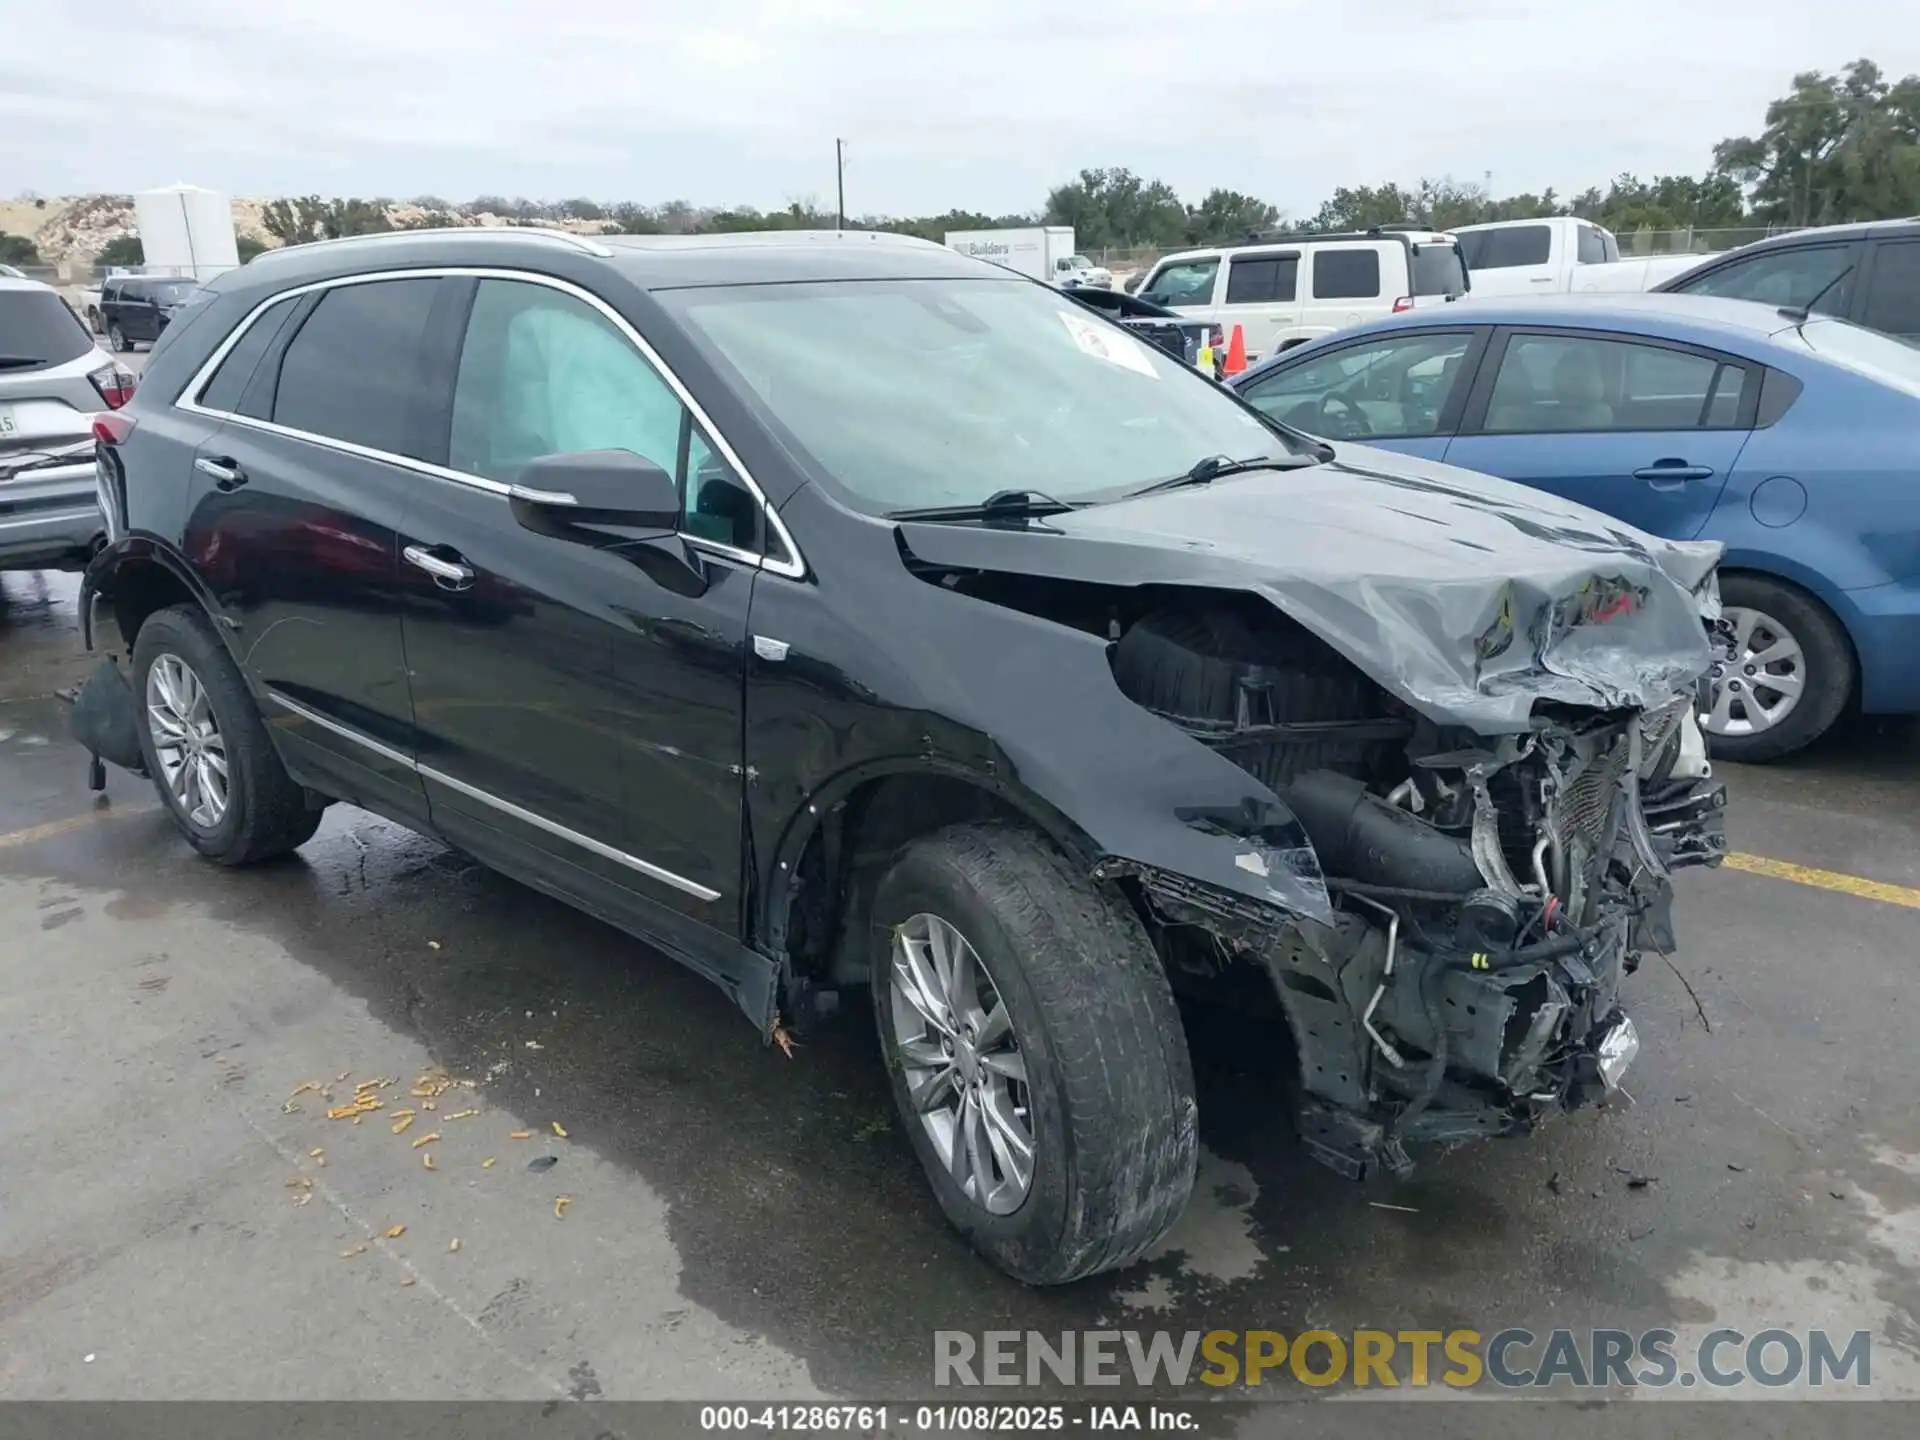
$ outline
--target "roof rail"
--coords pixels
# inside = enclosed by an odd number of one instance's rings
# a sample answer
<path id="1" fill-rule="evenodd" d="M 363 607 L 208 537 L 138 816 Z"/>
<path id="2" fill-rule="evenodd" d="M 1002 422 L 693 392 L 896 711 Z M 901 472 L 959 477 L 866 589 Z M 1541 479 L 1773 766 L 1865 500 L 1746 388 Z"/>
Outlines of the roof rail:
<path id="1" fill-rule="evenodd" d="M 593 238 L 562 230 L 525 226 L 447 226 L 370 232 L 348 236 L 303 242 L 261 252 L 251 263 L 312 249 L 368 242 L 450 237 L 471 238 L 480 236 L 538 240 L 562 244 L 581 252 L 605 258 L 615 253 Z"/>

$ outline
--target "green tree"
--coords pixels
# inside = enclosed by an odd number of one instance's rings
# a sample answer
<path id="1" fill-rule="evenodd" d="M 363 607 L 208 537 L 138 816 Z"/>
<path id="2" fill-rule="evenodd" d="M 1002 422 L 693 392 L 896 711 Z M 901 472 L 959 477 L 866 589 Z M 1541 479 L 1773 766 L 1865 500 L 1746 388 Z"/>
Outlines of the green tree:
<path id="1" fill-rule="evenodd" d="M 1186 243 L 1197 245 L 1231 243 L 1276 226 L 1280 220 L 1280 212 L 1272 205 L 1236 191 L 1215 187 L 1196 205 L 1187 207 Z"/>
<path id="2" fill-rule="evenodd" d="M 0 262 L 17 266 L 37 265 L 42 262 L 37 248 L 29 238 L 0 231 Z"/>
<path id="3" fill-rule="evenodd" d="M 270 248 L 252 235 L 240 234 L 236 240 L 239 260 L 243 265 Z"/>
<path id="4" fill-rule="evenodd" d="M 1045 223 L 1073 226 L 1077 245 L 1088 248 L 1146 246 L 1170 247 L 1184 243 L 1188 222 L 1187 210 L 1171 187 L 1162 181 L 1145 181 L 1126 168 L 1083 169 L 1075 180 L 1054 189 L 1046 198 Z"/>
<path id="5" fill-rule="evenodd" d="M 137 236 L 126 235 L 116 237 L 103 246 L 96 258 L 96 263 L 103 266 L 126 267 L 144 265 L 144 253 L 142 243 Z"/>
<path id="6" fill-rule="evenodd" d="M 1810 71 L 1794 75 L 1790 93 L 1769 105 L 1761 133 L 1728 139 L 1714 149 L 1715 172 L 1747 190 L 1755 217 L 1774 224 L 1811 225 L 1899 216 L 1920 211 L 1920 76 L 1911 75 L 1891 85 L 1872 61 L 1860 58 L 1836 76 Z"/>

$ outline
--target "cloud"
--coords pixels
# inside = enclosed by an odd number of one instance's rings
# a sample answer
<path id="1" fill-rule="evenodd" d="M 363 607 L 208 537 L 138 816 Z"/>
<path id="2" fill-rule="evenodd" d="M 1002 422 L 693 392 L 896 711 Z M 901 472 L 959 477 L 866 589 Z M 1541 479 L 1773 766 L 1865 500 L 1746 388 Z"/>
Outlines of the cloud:
<path id="1" fill-rule="evenodd" d="M 1340 184 L 1451 175 L 1507 191 L 1601 184 L 1617 172 L 1701 171 L 1718 139 L 1759 128 L 1764 108 L 1802 68 L 1835 69 L 1864 53 L 1896 75 L 1920 68 L 1920 33 L 1886 0 L 1611 0 L 1603 7 L 1497 0 L 982 0 L 949 6 L 882 0 L 706 0 L 696 8 L 645 0 L 582 11 L 528 0 L 331 0 L 325 5 L 221 0 L 120 0 L 110 27 L 113 52 L 139 61 L 105 68 L 97 5 L 45 0 L 10 15 L 0 61 L 0 110 L 10 144 L 6 183 L 47 193 L 137 188 L 182 178 L 244 194 L 306 192 L 466 197 L 481 192 L 772 205 L 833 194 L 833 137 L 848 140 L 848 202 L 855 213 L 1027 209 L 1080 166 L 1125 165 L 1195 196 L 1217 183 L 1257 194 L 1299 215 Z"/>

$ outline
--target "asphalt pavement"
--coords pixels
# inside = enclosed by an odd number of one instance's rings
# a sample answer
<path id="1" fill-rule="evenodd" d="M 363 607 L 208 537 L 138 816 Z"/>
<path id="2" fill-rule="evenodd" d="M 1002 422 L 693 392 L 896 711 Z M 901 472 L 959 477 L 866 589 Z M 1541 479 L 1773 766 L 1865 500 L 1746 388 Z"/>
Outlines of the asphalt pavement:
<path id="1" fill-rule="evenodd" d="M 12 1398 L 926 1398 L 935 1330 L 1252 1329 L 1647 1327 L 1872 1331 L 1874 1395 L 1920 1397 L 1920 1063 L 1911 1022 L 1920 904 L 1920 756 L 1914 724 L 1860 722 L 1788 765 L 1729 772 L 1737 868 L 1681 876 L 1676 958 L 1646 964 L 1627 989 L 1644 1047 L 1627 1081 L 1633 1105 L 1563 1118 L 1535 1137 L 1429 1154 L 1409 1181 L 1354 1186 L 1304 1160 L 1288 1132 L 1271 1036 L 1205 1023 L 1194 1034 L 1204 1144 L 1199 1192 L 1162 1252 L 1129 1272 L 1046 1293 L 1021 1289 L 975 1260 L 941 1220 L 894 1119 L 862 1009 L 807 1036 L 791 1058 L 765 1047 L 720 993 L 640 944 L 379 818 L 340 806 L 295 858 L 239 874 L 199 861 L 174 834 L 148 786 L 116 771 L 103 798 L 90 795 L 55 692 L 80 678 L 73 576 L 0 576 L 0 1395 Z M 329 1120 L 360 1091 L 383 1108 Z"/>

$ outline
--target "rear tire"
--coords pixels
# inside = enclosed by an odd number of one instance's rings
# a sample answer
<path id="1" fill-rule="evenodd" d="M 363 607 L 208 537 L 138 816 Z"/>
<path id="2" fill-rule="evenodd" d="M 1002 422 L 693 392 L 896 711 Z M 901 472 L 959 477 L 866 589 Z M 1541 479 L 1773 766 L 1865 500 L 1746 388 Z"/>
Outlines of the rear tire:
<path id="1" fill-rule="evenodd" d="M 140 627 L 132 650 L 132 686 L 140 714 L 139 739 L 149 774 L 178 828 L 199 853 L 232 868 L 281 856 L 312 838 L 322 814 L 308 802 L 307 793 L 288 776 L 251 696 L 207 617 L 197 606 L 180 605 L 156 612 Z M 183 785 L 177 777 L 193 772 Z"/>
<path id="2" fill-rule="evenodd" d="M 108 325 L 107 334 L 110 346 L 117 353 L 130 353 L 133 348 L 126 338 L 123 331 L 117 322 L 113 322 Z"/>
<path id="3" fill-rule="evenodd" d="M 909 841 L 879 884 L 874 903 L 873 1005 L 896 1103 L 943 1212 L 975 1249 L 1004 1272 L 1030 1285 L 1057 1285 L 1129 1264 L 1161 1238 L 1183 1211 L 1193 1184 L 1197 1154 L 1196 1107 L 1186 1039 L 1163 968 L 1138 919 L 1117 895 L 1094 884 L 1039 834 L 1004 824 L 967 824 Z M 906 1054 L 896 1013 L 900 935 L 931 920 L 943 922 L 966 941 L 1003 1009 L 1022 1076 L 1018 1091 L 1032 1156 L 1023 1194 L 991 1204 L 955 1181 L 930 1123 L 911 1098 L 908 1075 L 927 1076 L 926 1060 Z M 985 1185 L 1012 1173 L 996 1147 Z M 964 1103 L 965 1078 L 956 1070 L 955 1114 Z M 988 1062 L 969 1060 L 974 1075 L 987 1075 Z M 991 1069 L 1007 1071 L 1004 1052 Z"/>
<path id="4" fill-rule="evenodd" d="M 1757 575 L 1735 574 L 1720 580 L 1722 602 L 1742 639 L 1731 666 L 1716 678 L 1705 729 L 1712 758 L 1735 763 L 1757 763 L 1779 759 L 1814 742 L 1840 718 L 1854 692 L 1857 668 L 1850 642 L 1838 621 L 1818 600 L 1796 586 Z M 1782 685 L 1790 679 L 1800 687 L 1791 698 L 1766 684 L 1770 671 Z"/>

